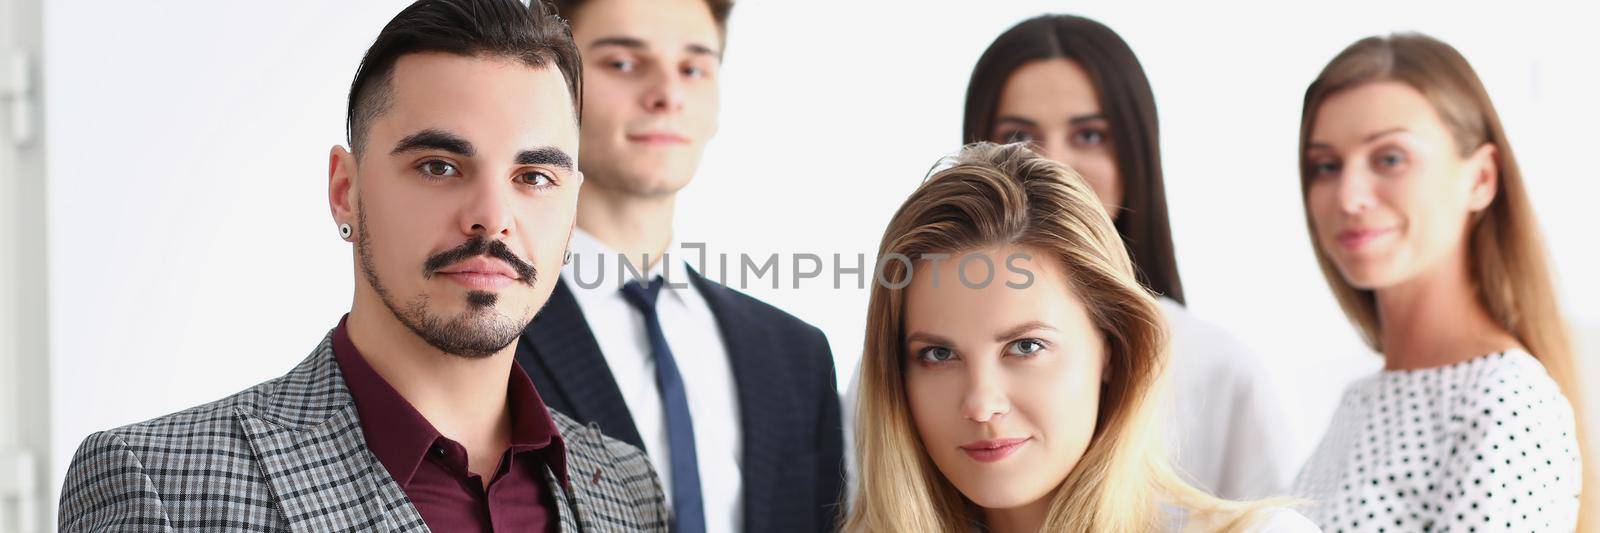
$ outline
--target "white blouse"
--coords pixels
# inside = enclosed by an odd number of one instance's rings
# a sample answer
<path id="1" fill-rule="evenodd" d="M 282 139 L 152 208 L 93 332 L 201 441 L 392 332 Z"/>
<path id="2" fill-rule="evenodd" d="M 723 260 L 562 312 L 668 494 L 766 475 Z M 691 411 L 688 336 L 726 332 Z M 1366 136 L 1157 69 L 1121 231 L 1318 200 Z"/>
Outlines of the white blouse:
<path id="1" fill-rule="evenodd" d="M 1232 335 L 1210 323 L 1200 320 L 1178 303 L 1163 297 L 1158 299 L 1171 331 L 1172 354 L 1169 365 L 1172 409 L 1167 424 L 1168 444 L 1175 448 L 1174 465 L 1196 485 L 1220 497 L 1231 499 L 1255 499 L 1281 495 L 1295 470 L 1294 434 L 1289 428 L 1282 401 L 1259 358 Z"/>
<path id="2" fill-rule="evenodd" d="M 1328 532 L 1425 531 L 1573 531 L 1576 523 L 1582 472 L 1572 407 L 1537 359 L 1522 350 L 1512 350 L 1441 367 L 1404 371 L 1384 371 L 1349 385 L 1327 433 L 1295 483 L 1294 494 L 1316 502 L 1303 510 Z"/>

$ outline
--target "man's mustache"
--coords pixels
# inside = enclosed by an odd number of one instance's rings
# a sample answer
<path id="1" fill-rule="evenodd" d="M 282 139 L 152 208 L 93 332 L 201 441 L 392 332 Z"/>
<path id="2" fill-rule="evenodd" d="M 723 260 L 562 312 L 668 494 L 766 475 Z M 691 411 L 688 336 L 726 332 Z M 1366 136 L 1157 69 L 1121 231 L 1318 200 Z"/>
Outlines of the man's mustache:
<path id="1" fill-rule="evenodd" d="M 518 274 L 520 283 L 532 285 L 537 277 L 537 268 L 519 258 L 503 241 L 486 239 L 481 237 L 474 237 L 457 247 L 431 256 L 426 261 L 423 267 L 425 278 L 431 278 L 434 273 L 443 268 L 476 256 L 488 256 L 502 260 Z"/>

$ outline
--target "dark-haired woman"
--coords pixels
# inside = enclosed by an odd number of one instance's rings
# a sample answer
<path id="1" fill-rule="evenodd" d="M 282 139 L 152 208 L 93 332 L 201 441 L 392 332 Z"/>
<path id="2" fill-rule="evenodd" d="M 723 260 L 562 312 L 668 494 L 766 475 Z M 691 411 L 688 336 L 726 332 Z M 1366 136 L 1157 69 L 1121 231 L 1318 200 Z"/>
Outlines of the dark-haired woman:
<path id="1" fill-rule="evenodd" d="M 1232 336 L 1187 312 L 1174 253 L 1164 191 L 1154 97 L 1142 67 L 1127 44 L 1113 30 L 1088 18 L 1047 14 L 1020 23 L 999 36 L 983 54 L 973 72 L 966 97 L 963 142 L 1029 142 L 1039 154 L 1067 165 L 1083 176 L 1110 215 L 1134 262 L 1140 281 L 1154 291 L 1172 331 L 1171 385 L 1175 409 L 1168 434 L 1177 451 L 1175 464 L 1198 485 L 1222 497 L 1234 499 L 1260 498 L 1281 492 L 1293 470 L 1292 441 L 1275 394 L 1258 359 Z"/>

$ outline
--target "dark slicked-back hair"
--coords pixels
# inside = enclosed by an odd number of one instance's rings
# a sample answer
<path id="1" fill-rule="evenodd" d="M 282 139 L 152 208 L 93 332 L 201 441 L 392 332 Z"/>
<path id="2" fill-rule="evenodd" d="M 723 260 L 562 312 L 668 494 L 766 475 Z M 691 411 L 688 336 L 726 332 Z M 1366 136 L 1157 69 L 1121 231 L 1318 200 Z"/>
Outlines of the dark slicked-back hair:
<path id="1" fill-rule="evenodd" d="M 564 75 L 576 112 L 581 114 L 581 62 L 568 25 L 556 15 L 552 7 L 542 0 L 530 0 L 527 5 L 518 0 L 418 0 L 395 16 L 382 30 L 363 58 L 351 86 L 347 113 L 347 132 L 352 151 L 359 157 L 363 153 L 368 129 L 373 121 L 387 110 L 393 99 L 392 77 L 395 64 L 401 56 L 418 53 L 433 52 L 467 56 L 488 55 L 515 59 L 537 69 L 554 65 Z"/>

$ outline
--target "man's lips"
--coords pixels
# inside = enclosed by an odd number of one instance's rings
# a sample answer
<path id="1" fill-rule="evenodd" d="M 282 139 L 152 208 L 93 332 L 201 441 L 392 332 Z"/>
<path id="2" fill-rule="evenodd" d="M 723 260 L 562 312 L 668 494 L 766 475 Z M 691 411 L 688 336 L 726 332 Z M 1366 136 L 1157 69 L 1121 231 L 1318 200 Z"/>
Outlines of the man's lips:
<path id="1" fill-rule="evenodd" d="M 686 144 L 690 141 L 688 138 L 672 132 L 662 131 L 653 131 L 649 132 L 631 133 L 626 135 L 628 140 L 635 143 L 668 145 L 675 144 Z"/>
<path id="2" fill-rule="evenodd" d="M 1351 251 L 1355 251 L 1393 232 L 1393 228 L 1359 228 L 1340 231 L 1336 236 L 1336 240 L 1342 248 Z"/>
<path id="3" fill-rule="evenodd" d="M 998 461 L 1007 457 L 1031 440 L 1031 436 L 1027 438 L 1012 438 L 976 441 L 959 447 L 975 460 L 986 463 Z"/>
<path id="4" fill-rule="evenodd" d="M 497 290 L 516 282 L 519 278 L 515 271 L 503 262 L 479 256 L 442 268 L 437 273 L 470 289 L 481 290 Z"/>

